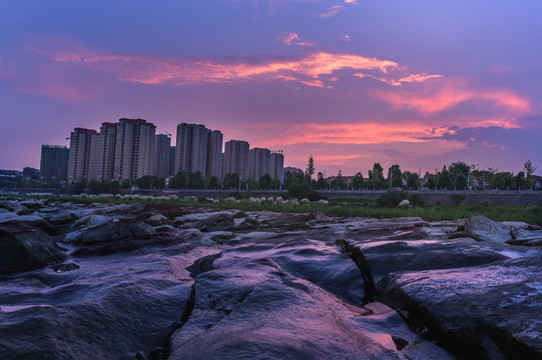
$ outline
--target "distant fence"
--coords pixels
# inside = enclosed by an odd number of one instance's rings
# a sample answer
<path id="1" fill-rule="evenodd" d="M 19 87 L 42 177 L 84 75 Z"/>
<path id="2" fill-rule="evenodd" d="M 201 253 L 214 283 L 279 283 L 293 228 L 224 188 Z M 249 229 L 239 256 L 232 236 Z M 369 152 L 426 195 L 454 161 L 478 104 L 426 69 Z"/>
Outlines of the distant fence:
<path id="1" fill-rule="evenodd" d="M 474 190 L 470 191 L 450 190 L 410 190 L 409 193 L 419 193 L 424 201 L 431 204 L 439 203 L 443 204 L 452 203 L 450 196 L 453 194 L 464 194 L 466 197 L 462 204 L 473 204 L 485 202 L 501 205 L 534 206 L 533 205 L 542 205 L 542 191 L 538 190 Z M 148 195 L 177 195 L 181 197 L 190 196 L 202 196 L 212 198 L 224 198 L 229 196 L 233 191 L 238 191 L 245 195 L 257 197 L 279 196 L 285 190 L 254 190 L 250 191 L 244 190 L 217 190 L 211 189 L 207 190 L 197 189 L 167 190 L 145 189 L 140 189 L 137 193 Z M 321 190 L 320 193 L 328 198 L 345 197 L 361 197 L 374 200 L 381 196 L 387 190 Z M 9 192 L 26 194 L 39 193 L 45 193 L 60 194 L 60 189 L 30 188 L 0 188 L 0 193 L 9 193 Z M 122 194 L 130 194 L 131 190 L 122 190 Z"/>

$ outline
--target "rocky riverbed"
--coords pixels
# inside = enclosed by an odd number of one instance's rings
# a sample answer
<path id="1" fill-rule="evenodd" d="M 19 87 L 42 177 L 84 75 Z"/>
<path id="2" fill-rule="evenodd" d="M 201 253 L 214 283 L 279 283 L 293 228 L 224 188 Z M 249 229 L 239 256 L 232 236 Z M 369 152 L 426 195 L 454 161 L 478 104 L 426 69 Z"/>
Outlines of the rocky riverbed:
<path id="1" fill-rule="evenodd" d="M 329 218 L 320 213 L 290 214 L 171 207 L 148 204 L 126 205 L 52 203 L 41 200 L 24 201 L 16 198 L 0 200 L 0 359 L 392 359 L 541 359 L 542 351 L 542 228 L 524 223 L 495 223 L 481 216 L 454 222 L 429 223 L 419 218 L 379 219 L 355 218 Z"/>

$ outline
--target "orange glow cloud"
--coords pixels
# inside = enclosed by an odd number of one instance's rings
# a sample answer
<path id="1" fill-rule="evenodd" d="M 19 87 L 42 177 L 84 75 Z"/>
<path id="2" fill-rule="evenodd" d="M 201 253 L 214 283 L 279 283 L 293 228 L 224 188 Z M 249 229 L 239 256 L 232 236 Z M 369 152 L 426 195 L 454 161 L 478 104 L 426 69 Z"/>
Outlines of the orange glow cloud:
<path id="1" fill-rule="evenodd" d="M 418 88 L 414 91 L 374 91 L 372 95 L 391 104 L 397 109 L 413 109 L 423 113 L 436 113 L 450 108 L 465 102 L 488 103 L 519 113 L 525 113 L 529 111 L 531 106 L 529 100 L 519 96 L 508 90 L 473 90 L 468 88 L 464 83 L 453 82 L 440 83 L 438 87 L 434 86 L 420 89 Z"/>
<path id="2" fill-rule="evenodd" d="M 80 65 L 90 68 L 114 73 L 121 80 L 149 84 L 159 84 L 182 85 L 203 82 L 231 82 L 237 80 L 248 80 L 255 79 L 296 81 L 304 85 L 320 87 L 324 86 L 322 76 L 332 75 L 334 72 L 347 69 L 380 71 L 386 75 L 390 69 L 396 69 L 400 66 L 392 61 L 347 54 L 336 54 L 324 52 L 318 52 L 310 53 L 298 59 L 276 60 L 268 60 L 255 63 L 243 62 L 226 63 L 207 60 L 199 61 L 184 59 L 161 59 L 127 55 L 116 55 L 100 54 L 86 50 L 59 52 L 51 52 L 29 48 L 27 50 L 41 55 L 58 62 L 73 65 Z"/>
<path id="3" fill-rule="evenodd" d="M 260 146 L 284 146 L 303 143 L 338 144 L 386 144 L 398 142 L 418 143 L 428 141 L 427 138 L 434 137 L 439 137 L 450 130 L 446 127 L 441 127 L 431 128 L 424 124 L 418 124 L 414 123 L 406 124 L 381 124 L 377 123 L 337 124 L 304 123 L 300 124 L 289 124 L 285 132 L 284 125 L 279 123 L 260 123 L 255 128 L 260 129 L 261 133 L 252 135 L 255 140 Z M 271 139 L 270 134 L 275 134 Z"/>
<path id="4" fill-rule="evenodd" d="M 320 15 L 321 18 L 327 18 L 333 16 L 343 9 L 344 7 L 340 5 L 334 5 L 328 8 L 321 14 Z"/>

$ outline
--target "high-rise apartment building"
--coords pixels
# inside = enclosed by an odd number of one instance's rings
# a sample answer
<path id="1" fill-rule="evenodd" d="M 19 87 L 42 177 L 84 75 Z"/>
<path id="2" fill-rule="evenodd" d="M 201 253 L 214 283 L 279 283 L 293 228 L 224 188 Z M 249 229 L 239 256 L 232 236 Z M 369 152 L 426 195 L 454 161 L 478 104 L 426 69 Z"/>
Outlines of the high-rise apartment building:
<path id="1" fill-rule="evenodd" d="M 53 179 L 58 182 L 62 182 L 67 180 L 67 174 L 69 153 L 69 149 L 65 146 L 51 145 L 42 145 L 41 152 L 40 171 L 40 175 L 45 181 L 49 182 L 53 180 Z"/>
<path id="2" fill-rule="evenodd" d="M 99 135 L 96 130 L 80 128 L 75 128 L 70 137 L 70 144 L 68 160 L 68 182 L 72 183 L 77 182 L 84 178 L 89 179 L 96 179 L 98 171 L 98 151 Z"/>
<path id="3" fill-rule="evenodd" d="M 115 180 L 129 179 L 135 179 L 147 175 L 154 175 L 155 157 L 155 134 L 156 128 L 154 124 L 149 123 L 142 119 L 129 119 L 123 118 L 118 121 L 117 129 L 116 148 L 115 155 L 114 176 Z"/>
<path id="4" fill-rule="evenodd" d="M 222 171 L 223 169 L 222 158 L 223 136 L 221 132 L 217 130 L 213 131 L 208 129 L 208 144 L 207 153 L 206 172 L 206 176 L 209 177 L 215 176 L 220 179 L 222 178 Z"/>
<path id="5" fill-rule="evenodd" d="M 277 151 L 272 151 L 270 157 L 270 166 L 269 173 L 272 179 L 278 179 L 282 184 L 284 181 L 284 156 L 281 150 Z"/>
<path id="6" fill-rule="evenodd" d="M 114 174 L 115 156 L 116 146 L 117 128 L 118 124 L 115 123 L 103 122 L 100 128 L 98 158 L 98 167 L 97 179 L 103 181 L 109 181 L 114 179 Z"/>
<path id="7" fill-rule="evenodd" d="M 156 156 L 155 165 L 155 175 L 161 178 L 167 178 L 170 174 L 170 155 L 171 135 L 165 134 L 159 134 L 155 136 L 156 151 L 155 152 Z"/>
<path id="8" fill-rule="evenodd" d="M 241 180 L 246 180 L 248 177 L 248 163 L 249 147 L 249 143 L 245 141 L 235 140 L 231 140 L 225 143 L 225 149 L 223 159 L 223 171 L 222 175 L 232 174 L 237 173 Z"/>
<path id="9" fill-rule="evenodd" d="M 209 130 L 203 125 L 197 124 L 180 123 L 177 128 L 175 166 L 175 173 L 182 170 L 188 173 L 194 173 L 198 171 L 205 177 L 206 176 L 208 143 L 208 134 Z"/>
<path id="10" fill-rule="evenodd" d="M 259 181 L 260 177 L 266 174 L 270 174 L 270 157 L 271 153 L 269 149 L 263 148 L 254 148 L 249 150 L 248 165 L 248 177 L 257 181 Z"/>
<path id="11" fill-rule="evenodd" d="M 170 176 L 174 176 L 176 175 L 175 168 L 175 157 L 176 147 L 174 146 L 170 146 L 170 159 L 169 172 Z"/>

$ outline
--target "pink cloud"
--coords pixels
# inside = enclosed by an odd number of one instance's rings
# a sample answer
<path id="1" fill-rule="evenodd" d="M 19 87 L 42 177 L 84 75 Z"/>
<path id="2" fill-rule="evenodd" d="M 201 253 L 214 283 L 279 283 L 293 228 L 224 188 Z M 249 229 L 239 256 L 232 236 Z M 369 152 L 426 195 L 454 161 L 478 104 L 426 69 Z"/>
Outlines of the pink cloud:
<path id="1" fill-rule="evenodd" d="M 278 39 L 288 46 L 294 45 L 303 46 L 313 46 L 314 44 L 303 40 L 299 38 L 298 34 L 290 32 L 291 33 L 286 33 L 279 37 Z"/>
<path id="2" fill-rule="evenodd" d="M 321 18 L 326 18 L 331 17 L 335 15 L 339 12 L 344 9 L 344 6 L 340 5 L 334 5 L 328 8 L 322 13 L 320 15 Z"/>
<path id="3" fill-rule="evenodd" d="M 350 69 L 357 70 L 370 70 L 379 71 L 385 74 L 391 69 L 395 69 L 399 67 L 396 62 L 348 54 L 337 54 L 320 51 L 306 54 L 298 58 L 274 59 L 248 62 L 244 60 L 224 62 L 213 60 L 196 60 L 173 58 L 153 58 L 129 55 L 103 54 L 82 49 L 67 51 L 47 51 L 31 48 L 26 50 L 42 55 L 54 61 L 68 65 L 77 65 L 112 73 L 120 80 L 148 84 L 160 84 L 181 85 L 192 84 L 200 82 L 231 82 L 241 80 L 278 80 L 295 81 L 308 86 L 323 87 L 324 78 L 338 71 Z"/>
<path id="4" fill-rule="evenodd" d="M 349 42 L 351 38 L 351 36 L 347 34 L 340 34 L 340 39 L 346 42 Z"/>
<path id="5" fill-rule="evenodd" d="M 522 113 L 527 113 L 530 109 L 530 103 L 528 99 L 521 97 L 506 89 L 475 90 L 470 88 L 466 83 L 459 81 L 449 81 L 445 82 L 441 82 L 437 85 L 428 86 L 420 88 L 396 91 L 373 91 L 372 95 L 382 100 L 391 104 L 395 109 L 412 109 L 424 113 L 436 113 L 448 109 L 465 102 L 472 102 L 483 106 L 487 104 L 500 107 L 513 112 Z"/>

